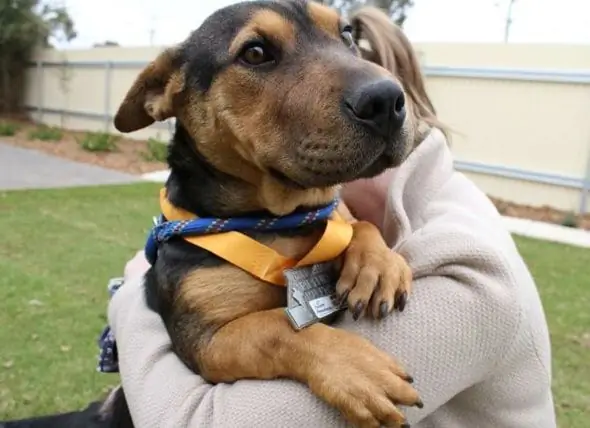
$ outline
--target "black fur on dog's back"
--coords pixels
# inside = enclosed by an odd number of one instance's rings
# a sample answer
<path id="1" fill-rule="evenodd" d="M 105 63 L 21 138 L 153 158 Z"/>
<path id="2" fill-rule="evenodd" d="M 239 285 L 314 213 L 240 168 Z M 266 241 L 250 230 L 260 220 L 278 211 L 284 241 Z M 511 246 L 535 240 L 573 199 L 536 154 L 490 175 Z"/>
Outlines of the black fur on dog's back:
<path id="1" fill-rule="evenodd" d="M 90 404 L 83 410 L 58 414 L 18 420 L 0 422 L 0 428 L 134 428 L 127 404 L 122 388 L 119 387 L 111 392 L 108 398 L 102 402 L 98 401 Z"/>

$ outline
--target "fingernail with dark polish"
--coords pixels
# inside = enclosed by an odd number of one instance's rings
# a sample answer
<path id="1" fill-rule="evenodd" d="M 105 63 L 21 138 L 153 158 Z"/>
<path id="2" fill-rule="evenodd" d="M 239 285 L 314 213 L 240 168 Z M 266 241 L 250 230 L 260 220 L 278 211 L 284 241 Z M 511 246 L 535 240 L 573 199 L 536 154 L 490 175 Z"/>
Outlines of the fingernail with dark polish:
<path id="1" fill-rule="evenodd" d="M 403 292 L 399 297 L 397 300 L 397 307 L 400 312 L 404 312 L 403 311 L 405 308 L 407 301 L 407 293 L 405 292 Z"/>
<path id="2" fill-rule="evenodd" d="M 358 319 L 363 311 L 365 305 L 362 301 L 358 301 L 360 302 L 357 302 L 354 308 L 353 314 L 353 318 L 355 321 L 358 320 Z"/>
<path id="3" fill-rule="evenodd" d="M 379 314 L 381 318 L 385 318 L 387 316 L 388 312 L 388 306 L 387 302 L 384 301 L 380 303 Z"/>

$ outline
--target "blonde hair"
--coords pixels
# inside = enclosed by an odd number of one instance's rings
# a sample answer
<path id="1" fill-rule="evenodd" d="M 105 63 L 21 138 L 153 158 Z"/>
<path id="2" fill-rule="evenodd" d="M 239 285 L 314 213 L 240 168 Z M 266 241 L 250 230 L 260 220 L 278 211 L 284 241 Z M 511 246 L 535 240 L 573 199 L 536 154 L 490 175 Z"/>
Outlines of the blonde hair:
<path id="1" fill-rule="evenodd" d="M 396 75 L 404 87 L 406 93 L 416 107 L 417 120 L 430 128 L 435 127 L 441 130 L 448 139 L 449 128 L 437 118 L 436 111 L 426 91 L 424 79 L 417 55 L 410 41 L 400 28 L 380 9 L 370 6 L 362 6 L 351 13 L 350 18 L 354 31 L 354 35 L 364 58 L 378 64 Z"/>

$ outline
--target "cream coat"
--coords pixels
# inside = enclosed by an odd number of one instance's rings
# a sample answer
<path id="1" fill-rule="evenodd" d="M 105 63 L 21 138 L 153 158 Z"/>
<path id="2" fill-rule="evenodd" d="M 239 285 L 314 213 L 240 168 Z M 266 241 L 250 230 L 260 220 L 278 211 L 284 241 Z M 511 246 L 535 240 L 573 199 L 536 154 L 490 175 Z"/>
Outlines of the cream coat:
<path id="1" fill-rule="evenodd" d="M 485 195 L 467 178 L 454 170 L 452 157 L 442 133 L 435 130 L 410 156 L 402 166 L 375 179 L 372 185 L 388 187 L 386 202 L 370 209 L 391 247 L 407 258 L 414 271 L 414 290 L 405 311 L 377 323 L 367 320 L 354 322 L 348 314 L 338 327 L 362 334 L 400 360 L 415 378 L 415 384 L 425 404 L 423 409 L 404 409 L 413 428 L 556 428 L 556 422 L 551 391 L 550 344 L 546 321 L 536 287 L 509 233 L 504 229 L 499 215 Z M 117 337 L 122 380 L 134 421 L 138 428 L 166 427 L 289 428 L 346 426 L 338 413 L 310 394 L 305 386 L 289 380 L 263 381 L 240 381 L 232 385 L 211 386 L 188 370 L 170 350 L 170 340 L 158 315 L 147 309 L 141 288 L 141 279 L 128 281 L 112 300 L 108 317 Z M 355 192 L 355 186 L 351 186 L 344 195 Z"/>

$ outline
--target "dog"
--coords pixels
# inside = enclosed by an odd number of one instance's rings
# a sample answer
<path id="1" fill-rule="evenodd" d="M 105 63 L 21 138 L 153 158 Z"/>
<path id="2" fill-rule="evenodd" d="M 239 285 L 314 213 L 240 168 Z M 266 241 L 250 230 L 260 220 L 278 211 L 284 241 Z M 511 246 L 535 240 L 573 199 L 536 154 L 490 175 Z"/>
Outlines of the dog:
<path id="1" fill-rule="evenodd" d="M 176 129 L 169 147 L 168 162 L 171 171 L 161 201 L 175 213 L 187 213 L 198 218 L 226 219 L 260 215 L 277 218 L 320 210 L 337 200 L 340 185 L 362 178 L 370 178 L 402 163 L 434 121 L 434 109 L 425 93 L 418 73 L 419 65 L 413 55 L 400 71 L 412 85 L 405 88 L 391 70 L 397 57 L 384 58 L 380 49 L 358 48 L 359 38 L 394 37 L 393 26 L 382 12 L 370 11 L 364 20 L 349 23 L 334 10 L 318 3 L 302 0 L 243 1 L 216 11 L 180 45 L 166 49 L 137 76 L 114 117 L 115 128 L 125 134 L 174 117 Z M 155 261 L 144 278 L 147 304 L 163 318 L 177 356 L 191 369 L 211 383 L 228 383 L 247 378 L 264 379 L 287 378 L 305 383 L 314 394 L 340 411 L 349 422 L 360 427 L 408 425 L 397 405 L 423 406 L 418 393 L 411 385 L 412 378 L 393 359 L 362 337 L 320 322 L 296 332 L 284 312 L 288 297 L 285 288 L 268 283 L 186 239 L 171 239 L 160 244 Z M 351 225 L 350 241 L 333 259 L 340 273 L 335 292 L 357 319 L 367 315 L 379 320 L 394 310 L 403 310 L 411 289 L 411 270 L 401 256 L 390 250 L 375 225 L 356 220 L 341 202 L 335 210 Z M 268 231 L 242 230 L 242 236 L 296 261 L 307 255 L 322 238 L 328 224 L 325 220 L 290 229 Z M 123 391 L 119 386 L 100 411 L 111 415 L 111 427 L 132 427 Z"/>
<path id="2" fill-rule="evenodd" d="M 0 428 L 132 428 L 133 424 L 127 404 L 123 394 L 122 388 L 119 386 L 114 388 L 107 394 L 105 399 L 92 402 L 85 408 L 81 410 L 68 412 L 52 415 L 35 417 L 11 421 L 0 422 Z"/>

